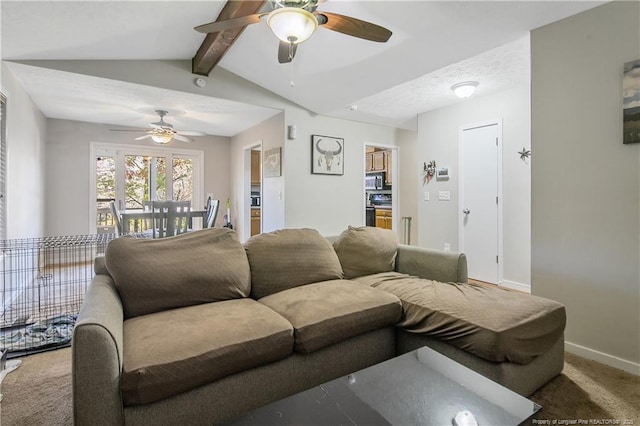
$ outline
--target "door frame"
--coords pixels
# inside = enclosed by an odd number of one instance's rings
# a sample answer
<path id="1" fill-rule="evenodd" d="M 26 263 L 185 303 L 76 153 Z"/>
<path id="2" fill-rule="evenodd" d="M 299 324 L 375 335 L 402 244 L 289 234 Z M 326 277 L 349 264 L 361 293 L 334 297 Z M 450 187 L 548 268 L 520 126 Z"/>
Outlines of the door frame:
<path id="1" fill-rule="evenodd" d="M 388 150 L 392 151 L 392 188 L 391 192 L 392 196 L 392 230 L 398 234 L 400 228 L 399 219 L 399 199 L 400 195 L 399 186 L 399 173 L 398 169 L 399 165 L 399 155 L 400 147 L 396 145 L 371 142 L 364 141 L 362 149 L 362 192 L 361 199 L 363 200 L 362 211 L 362 226 L 366 225 L 366 190 L 364 186 L 364 178 L 366 174 L 366 150 L 367 146 Z"/>
<path id="2" fill-rule="evenodd" d="M 243 147 L 243 177 L 242 192 L 243 194 L 241 203 L 242 207 L 242 226 L 238 233 L 241 241 L 247 241 L 251 236 L 251 204 L 249 201 L 251 197 L 251 151 L 254 149 L 260 149 L 261 153 L 261 160 L 262 162 L 263 140 L 260 139 Z M 263 221 L 262 217 L 263 207 L 263 177 L 261 176 L 260 183 L 261 201 L 260 205 L 261 215 L 260 229 L 262 232 L 262 227 Z M 262 175 L 262 166 L 261 168 L 261 173 Z"/>
<path id="3" fill-rule="evenodd" d="M 460 126 L 458 133 L 458 195 L 458 246 L 460 252 L 464 252 L 464 216 L 461 210 L 464 205 L 464 192 L 463 187 L 464 177 L 463 146 L 464 132 L 469 130 L 496 125 L 497 141 L 497 194 L 498 198 L 497 215 L 497 235 L 498 261 L 497 284 L 502 285 L 504 273 L 503 230 L 503 171 L 504 167 L 503 160 L 503 120 L 500 118 L 495 120 L 490 120 L 483 122 Z"/>
<path id="4" fill-rule="evenodd" d="M 149 154 L 155 156 L 164 156 L 171 157 L 172 155 L 193 157 L 194 165 L 198 163 L 198 170 L 194 170 L 194 193 L 192 203 L 193 209 L 202 209 L 204 204 L 204 151 L 200 150 L 180 149 L 176 149 L 171 147 L 157 146 L 115 144 L 99 142 L 90 142 L 90 157 L 89 208 L 89 233 L 97 233 L 95 204 L 96 196 L 96 156 L 99 151 L 113 152 L 116 160 L 116 170 L 122 169 L 123 164 L 118 165 L 119 159 L 118 153 L 131 154 Z M 125 189 L 116 186 L 116 194 Z M 117 198 L 123 194 L 120 194 L 115 197 Z"/>

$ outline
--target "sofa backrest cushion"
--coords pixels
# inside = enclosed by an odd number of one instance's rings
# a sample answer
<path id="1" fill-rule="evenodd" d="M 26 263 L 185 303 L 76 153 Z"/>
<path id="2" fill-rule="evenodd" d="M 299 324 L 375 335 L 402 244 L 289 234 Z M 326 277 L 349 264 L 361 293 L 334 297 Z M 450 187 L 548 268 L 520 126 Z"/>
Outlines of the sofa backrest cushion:
<path id="1" fill-rule="evenodd" d="M 397 234 L 390 230 L 373 227 L 355 227 L 349 226 L 347 230 L 343 231 L 333 244 L 341 264 L 345 278 L 352 278 L 384 272 L 393 271 L 399 242 Z"/>
<path id="2" fill-rule="evenodd" d="M 245 251 L 235 232 L 227 228 L 210 228 L 173 237 L 158 239 L 141 239 L 126 237 L 116 238 L 109 243 L 105 253 L 106 266 L 113 280 L 122 300 L 125 318 L 129 318 L 170 309 L 198 304 L 245 297 L 249 295 L 251 286 L 249 266 Z"/>
<path id="3" fill-rule="evenodd" d="M 341 279 L 343 275 L 339 260 L 330 242 L 315 230 L 311 229 L 284 229 L 253 236 L 245 243 L 245 247 L 251 268 L 251 296 L 256 299 L 294 287 L 317 282 L 336 279 Z"/>

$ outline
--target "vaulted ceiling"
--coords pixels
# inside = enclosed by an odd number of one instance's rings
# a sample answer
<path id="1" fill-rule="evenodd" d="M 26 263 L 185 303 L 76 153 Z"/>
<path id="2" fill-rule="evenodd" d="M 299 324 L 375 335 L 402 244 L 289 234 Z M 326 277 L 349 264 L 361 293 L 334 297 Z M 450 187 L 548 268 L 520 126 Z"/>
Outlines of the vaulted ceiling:
<path id="1" fill-rule="evenodd" d="M 316 113 L 353 120 L 413 129 L 416 114 L 459 102 L 448 88 L 460 80 L 480 81 L 476 96 L 481 96 L 519 84 L 528 84 L 530 68 L 528 35 L 530 30 L 594 7 L 604 2 L 568 1 L 468 1 L 375 1 L 327 0 L 319 4 L 318 10 L 343 14 L 381 25 L 394 33 L 388 43 L 375 43 L 320 28 L 299 49 L 292 64 L 279 64 L 277 60 L 278 41 L 263 21 L 252 25 L 234 36 L 206 36 L 195 31 L 194 27 L 217 19 L 221 13 L 245 13 L 237 0 L 225 8 L 225 1 L 3 1 L 1 9 L 1 54 L 4 61 L 52 60 L 187 59 L 205 55 L 200 47 L 232 44 L 216 65 Z M 141 114 L 152 114 L 155 107 L 175 110 L 176 121 L 195 112 L 199 120 L 173 123 L 194 130 L 229 136 L 274 113 L 270 109 L 184 93 L 172 104 L 174 96 L 117 82 L 96 85 L 91 79 L 29 67 L 12 65 L 11 69 L 46 116 L 57 118 L 140 126 Z M 209 127 L 218 108 L 245 118 L 236 128 Z M 82 104 L 66 96 L 70 86 L 83 93 Z"/>

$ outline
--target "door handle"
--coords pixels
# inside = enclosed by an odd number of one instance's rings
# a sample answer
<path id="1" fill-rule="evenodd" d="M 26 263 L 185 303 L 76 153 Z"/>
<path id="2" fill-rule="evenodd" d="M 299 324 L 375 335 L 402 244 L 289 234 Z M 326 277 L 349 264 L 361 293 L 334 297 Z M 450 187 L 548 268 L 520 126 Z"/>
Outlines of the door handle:
<path id="1" fill-rule="evenodd" d="M 465 214 L 469 214 L 470 212 L 470 210 L 466 208 L 463 210 L 464 215 Z"/>

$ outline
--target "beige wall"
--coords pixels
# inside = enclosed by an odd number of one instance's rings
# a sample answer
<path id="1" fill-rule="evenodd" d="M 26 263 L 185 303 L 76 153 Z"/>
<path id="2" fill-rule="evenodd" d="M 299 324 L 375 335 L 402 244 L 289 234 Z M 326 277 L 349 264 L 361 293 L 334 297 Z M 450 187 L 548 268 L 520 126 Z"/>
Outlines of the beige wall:
<path id="1" fill-rule="evenodd" d="M 445 243 L 449 243 L 453 251 L 458 251 L 458 231 L 460 211 L 458 192 L 459 176 L 459 161 L 458 157 L 459 131 L 461 127 L 493 122 L 502 122 L 503 160 L 503 284 L 526 290 L 530 285 L 530 167 L 531 161 L 523 162 L 517 152 L 530 145 L 530 94 L 527 84 L 491 95 L 468 99 L 452 106 L 421 114 L 418 118 L 419 132 L 417 176 L 413 178 L 420 182 L 418 189 L 419 229 L 419 245 L 430 248 L 443 249 Z M 427 185 L 422 186 L 420 174 L 424 163 L 435 159 L 437 167 L 448 166 L 451 178 L 447 181 L 438 181 L 434 178 Z M 438 191 L 451 191 L 451 201 L 438 201 Z M 424 192 L 429 192 L 431 201 L 423 201 Z"/>
<path id="2" fill-rule="evenodd" d="M 248 218 L 250 207 L 249 199 L 244 192 L 244 186 L 250 182 L 250 165 L 247 161 L 245 149 L 258 144 L 262 144 L 262 151 L 273 148 L 282 147 L 284 139 L 284 113 L 281 113 L 231 138 L 231 150 L 230 173 L 232 197 L 231 201 L 232 209 L 231 216 L 234 227 L 243 241 L 250 237 L 250 223 Z M 261 211 L 262 232 L 268 232 L 278 229 L 284 228 L 284 176 L 276 177 L 262 178 Z M 281 155 L 282 170 L 284 170 L 284 162 Z"/>
<path id="3" fill-rule="evenodd" d="M 2 67 L 1 90 L 7 97 L 7 168 L 6 183 L 7 239 L 39 237 L 43 235 L 45 227 L 45 202 L 44 198 L 45 178 L 45 165 L 48 161 L 45 150 L 45 143 L 47 127 L 46 119 L 33 102 L 5 65 L 3 63 Z"/>
<path id="4" fill-rule="evenodd" d="M 286 198 L 285 225 L 290 228 L 309 227 L 315 228 L 324 235 L 337 235 L 349 226 L 361 226 L 365 225 L 364 158 L 364 144 L 398 145 L 400 137 L 396 129 L 321 116 L 313 116 L 304 111 L 297 111 L 289 109 L 286 114 L 286 125 L 296 124 L 298 137 L 294 140 L 286 140 L 284 147 L 285 167 L 285 190 Z M 344 175 L 340 176 L 311 174 L 311 138 L 313 134 L 332 136 L 344 139 Z M 400 212 L 404 201 L 400 200 Z M 404 155 L 400 146 L 400 156 Z M 401 174 L 406 171 L 398 170 Z"/>
<path id="5" fill-rule="evenodd" d="M 622 145 L 622 71 L 624 62 L 640 59 L 640 2 L 612 2 L 575 16 L 538 29 L 532 32 L 532 211 L 532 290 L 534 294 L 558 300 L 566 305 L 568 317 L 566 333 L 567 348 L 640 374 L 640 144 Z"/>
<path id="6" fill-rule="evenodd" d="M 244 146 L 264 141 L 267 147 L 283 146 L 283 179 L 272 178 L 265 180 L 264 196 L 266 230 L 284 227 L 314 227 L 326 234 L 339 232 L 349 225 L 364 225 L 363 156 L 363 142 L 396 145 L 400 138 L 412 138 L 412 131 L 401 136 L 395 129 L 320 116 L 311 113 L 288 101 L 220 68 L 216 67 L 208 78 L 209 83 L 203 90 L 194 86 L 189 61 L 28 61 L 33 65 L 183 91 L 270 107 L 284 112 L 284 119 L 279 115 L 235 136 L 230 156 L 232 191 L 232 221 L 243 239 L 243 221 L 236 216 L 243 211 L 244 198 L 240 190 L 243 179 L 241 150 Z M 310 134 L 323 134 L 345 138 L 346 147 L 345 160 L 345 175 L 341 177 L 310 175 Z M 296 140 L 285 140 L 286 125 L 296 124 L 298 136 Z M 155 72 L 150 75 L 147 70 L 152 66 Z M 277 120 L 281 129 L 273 128 Z"/>
<path id="7" fill-rule="evenodd" d="M 46 200 L 46 218 L 45 235 L 71 235 L 90 233 L 89 213 L 92 206 L 89 199 L 90 189 L 90 142 L 125 144 L 131 146 L 158 147 L 147 141 L 134 141 L 135 135 L 127 132 L 112 132 L 108 130 L 114 126 L 66 120 L 48 119 L 47 124 L 47 155 L 46 184 L 43 192 Z M 198 150 L 204 152 L 204 188 L 200 196 L 204 201 L 207 193 L 213 193 L 215 198 L 226 200 L 230 193 L 230 139 L 225 137 L 206 136 L 195 138 L 195 142 L 188 144 L 175 144 L 181 150 Z M 220 213 L 217 220 L 219 224 L 223 221 Z"/>

